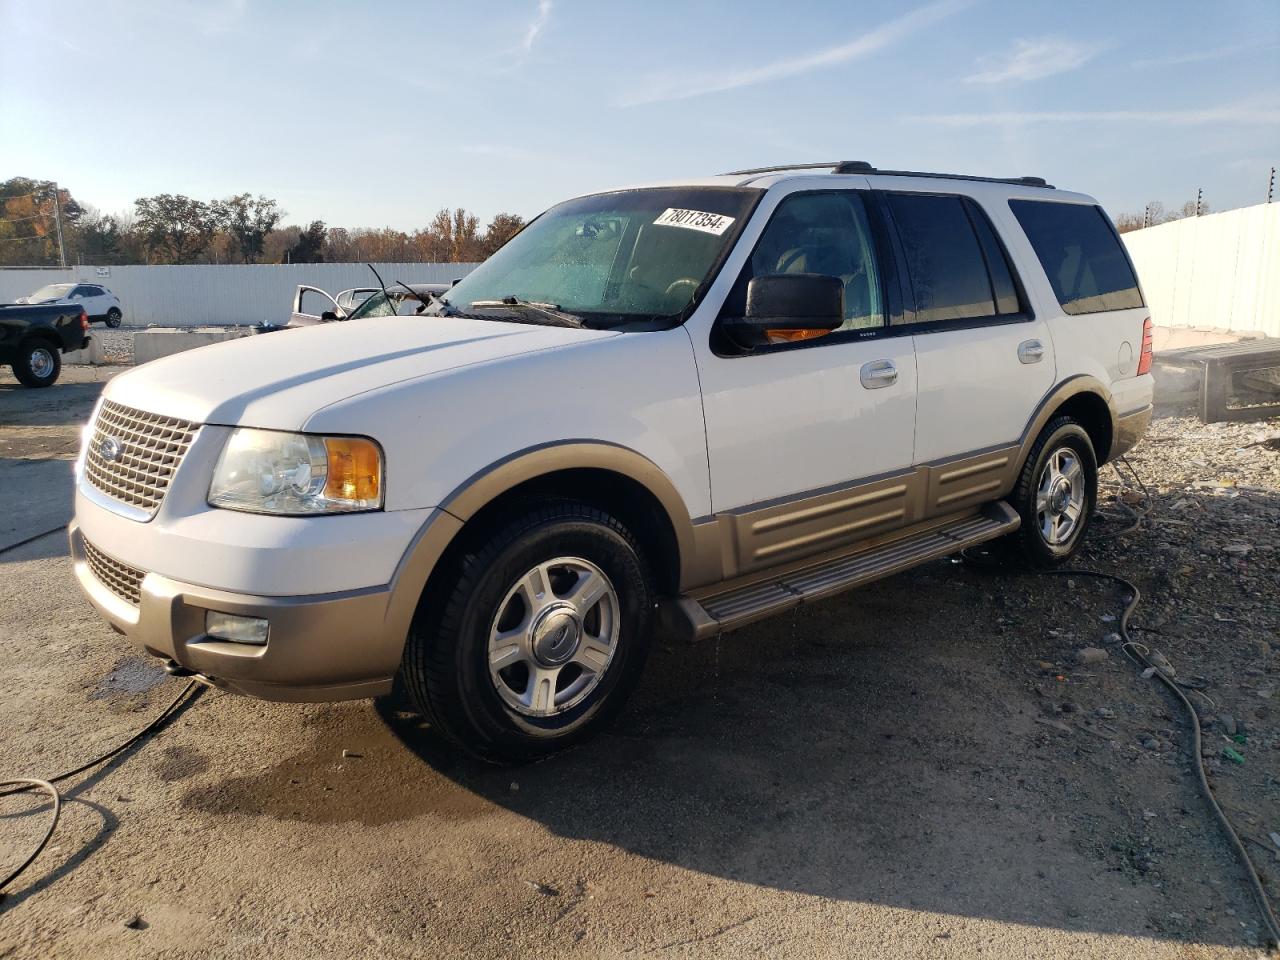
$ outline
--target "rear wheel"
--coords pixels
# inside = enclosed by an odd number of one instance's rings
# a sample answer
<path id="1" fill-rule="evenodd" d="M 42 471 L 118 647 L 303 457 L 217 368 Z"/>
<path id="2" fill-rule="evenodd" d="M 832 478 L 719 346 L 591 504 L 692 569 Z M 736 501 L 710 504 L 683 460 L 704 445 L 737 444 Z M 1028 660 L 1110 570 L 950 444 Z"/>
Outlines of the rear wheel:
<path id="1" fill-rule="evenodd" d="M 122 313 L 119 308 L 111 307 L 105 317 L 105 322 L 108 327 L 113 328 L 119 327 L 122 321 Z"/>
<path id="2" fill-rule="evenodd" d="M 59 377 L 61 366 L 61 355 L 57 348 L 42 340 L 33 340 L 20 345 L 18 355 L 12 365 L 15 377 L 25 386 L 35 388 L 51 386 Z"/>
<path id="3" fill-rule="evenodd" d="M 1034 567 L 1046 568 L 1065 562 L 1080 548 L 1096 502 L 1097 468 L 1095 453 L 1088 434 L 1080 424 L 1069 417 L 1059 417 L 1048 424 L 1037 439 L 1023 468 L 1011 499 L 1022 520 L 1021 527 L 1008 542 Z"/>
<path id="4" fill-rule="evenodd" d="M 586 505 L 564 501 L 543 503 L 492 527 L 440 573 L 447 579 L 426 595 L 407 642 L 403 671 L 405 686 L 428 720 L 445 736 L 478 755 L 493 760 L 528 760 L 540 758 L 592 735 L 616 714 L 633 688 L 646 656 L 653 597 L 649 570 L 633 536 L 614 516 Z"/>

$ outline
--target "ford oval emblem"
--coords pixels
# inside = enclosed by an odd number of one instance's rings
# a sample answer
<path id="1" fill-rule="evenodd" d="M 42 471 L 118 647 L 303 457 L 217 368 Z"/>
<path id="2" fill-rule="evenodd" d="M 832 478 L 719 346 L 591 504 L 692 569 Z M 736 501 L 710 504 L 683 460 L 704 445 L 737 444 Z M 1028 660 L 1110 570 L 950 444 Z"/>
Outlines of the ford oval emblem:
<path id="1" fill-rule="evenodd" d="M 115 437 L 108 436 L 103 438 L 100 442 L 98 452 L 102 459 L 108 462 L 115 462 L 119 461 L 124 451 L 124 446 L 122 441 Z"/>

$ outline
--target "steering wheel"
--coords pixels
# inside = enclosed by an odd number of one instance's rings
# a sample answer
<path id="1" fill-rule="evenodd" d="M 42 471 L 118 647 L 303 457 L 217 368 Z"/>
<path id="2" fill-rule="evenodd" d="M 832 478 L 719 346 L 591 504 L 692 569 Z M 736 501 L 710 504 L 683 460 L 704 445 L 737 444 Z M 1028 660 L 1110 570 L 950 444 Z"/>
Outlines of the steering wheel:
<path id="1" fill-rule="evenodd" d="M 685 277 L 677 279 L 667 286 L 664 296 L 671 296 L 681 285 L 688 285 L 696 289 L 700 282 L 697 278 Z M 692 297 L 692 290 L 690 294 Z"/>

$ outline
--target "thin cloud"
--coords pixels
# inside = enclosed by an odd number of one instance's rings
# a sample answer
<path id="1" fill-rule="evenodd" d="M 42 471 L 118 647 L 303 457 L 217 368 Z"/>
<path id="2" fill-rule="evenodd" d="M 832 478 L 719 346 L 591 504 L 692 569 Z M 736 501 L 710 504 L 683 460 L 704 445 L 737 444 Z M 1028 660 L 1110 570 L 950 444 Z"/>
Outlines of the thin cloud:
<path id="1" fill-rule="evenodd" d="M 1077 69 L 1095 57 L 1103 49 L 1102 45 L 1081 43 L 1064 39 L 1051 37 L 1031 40 L 1016 40 L 1014 50 L 1007 56 L 982 60 L 986 68 L 963 79 L 967 83 L 994 84 L 1008 84 L 1032 81 Z"/>
<path id="2" fill-rule="evenodd" d="M 1134 61 L 1132 66 L 1138 69 L 1165 66 L 1173 66 L 1215 61 L 1256 52 L 1275 49 L 1280 44 L 1270 41 L 1257 42 L 1253 42 L 1205 50 L 1189 51 L 1183 53 Z"/>
<path id="3" fill-rule="evenodd" d="M 671 73 L 652 76 L 641 90 L 619 100 L 621 107 L 686 99 L 794 76 L 860 59 L 885 48 L 972 5 L 975 0 L 938 0 L 888 22 L 845 44 L 740 70 L 729 69 L 695 73 Z"/>
<path id="4" fill-rule="evenodd" d="M 909 121 L 951 127 L 1014 126 L 1054 123 L 1123 123 L 1171 126 L 1196 126 L 1217 124 L 1266 126 L 1280 123 L 1280 106 L 1272 104 L 1238 103 L 1214 108 L 1190 110 L 1040 111 L 1025 111 L 918 115 L 905 118 Z"/>
<path id="5" fill-rule="evenodd" d="M 536 40 L 544 30 L 549 20 L 553 5 L 552 0 L 539 0 L 535 17 L 526 30 L 522 44 L 525 52 L 531 51 Z"/>

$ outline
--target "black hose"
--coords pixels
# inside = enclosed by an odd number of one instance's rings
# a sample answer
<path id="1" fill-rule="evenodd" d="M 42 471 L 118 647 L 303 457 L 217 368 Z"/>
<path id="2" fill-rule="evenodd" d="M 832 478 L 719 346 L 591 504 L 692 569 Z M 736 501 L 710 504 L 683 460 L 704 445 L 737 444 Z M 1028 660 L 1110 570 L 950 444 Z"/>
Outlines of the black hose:
<path id="1" fill-rule="evenodd" d="M 8 791 L 5 795 L 32 789 L 41 789 L 49 795 L 53 803 L 50 821 L 46 832 L 26 860 L 7 876 L 0 880 L 0 897 L 4 896 L 2 891 L 34 862 L 52 837 L 60 817 L 62 799 L 58 791 L 49 781 L 33 778 L 20 778 L 0 782 L 0 787 L 7 787 L 19 784 L 25 785 L 19 790 Z"/>
<path id="2" fill-rule="evenodd" d="M 161 728 L 183 704 L 195 702 L 204 687 L 197 681 L 191 681 L 171 703 L 145 727 L 109 751 L 73 769 L 47 779 L 29 778 L 15 778 L 0 783 L 0 796 L 3 797 L 39 789 L 49 794 L 53 802 L 53 811 L 48 829 L 29 857 L 16 869 L 0 882 L 0 897 L 5 888 L 20 876 L 36 859 L 52 837 L 60 816 L 62 796 L 54 785 L 101 764 L 122 753 L 141 740 Z"/>
<path id="3" fill-rule="evenodd" d="M 1178 699 L 1190 717 L 1193 736 L 1192 755 L 1201 793 L 1209 804 L 1233 848 L 1237 858 L 1243 868 L 1270 937 L 1269 949 L 1274 950 L 1280 947 L 1280 923 L 1271 905 L 1259 875 L 1239 835 L 1216 798 L 1205 771 L 1202 754 L 1202 730 L 1198 712 L 1179 684 L 1148 658 L 1151 651 L 1147 646 L 1132 639 L 1129 634 L 1129 620 L 1139 603 L 1142 596 L 1135 584 L 1118 575 L 1076 568 L 1064 568 L 1039 572 L 1046 575 L 1091 577 L 1120 584 L 1131 592 L 1120 618 L 1118 631 L 1123 639 L 1122 650 L 1132 660 L 1144 668 L 1144 675 L 1149 669 L 1151 677 L 1159 679 Z"/>

